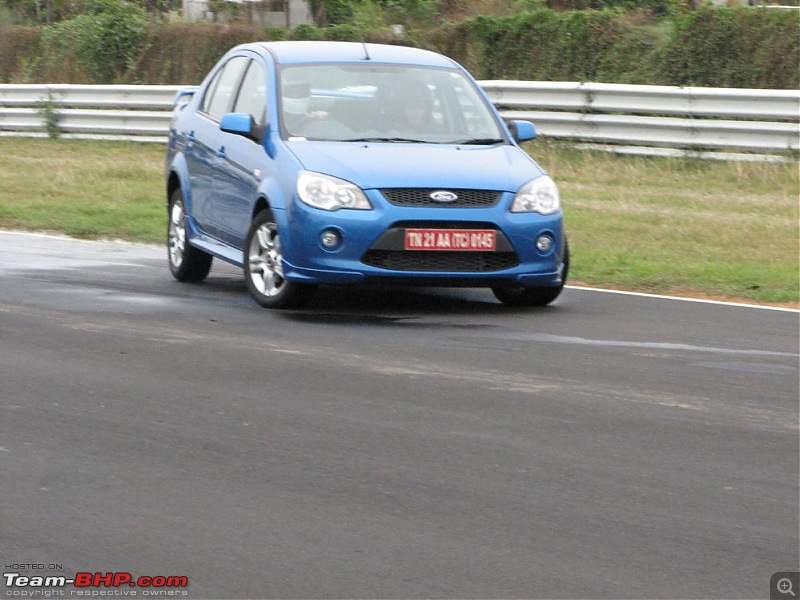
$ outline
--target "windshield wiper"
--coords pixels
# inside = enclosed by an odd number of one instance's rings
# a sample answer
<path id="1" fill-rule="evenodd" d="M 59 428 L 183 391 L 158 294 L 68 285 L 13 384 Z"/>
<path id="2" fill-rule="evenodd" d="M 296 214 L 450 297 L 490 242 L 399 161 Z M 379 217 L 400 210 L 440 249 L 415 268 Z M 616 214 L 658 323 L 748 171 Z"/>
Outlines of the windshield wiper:
<path id="1" fill-rule="evenodd" d="M 491 145 L 503 143 L 505 140 L 498 138 L 474 138 L 472 139 L 459 140 L 451 142 L 452 144 L 461 145 Z"/>
<path id="2" fill-rule="evenodd" d="M 431 143 L 425 140 L 396 137 L 364 137 L 366 138 L 345 139 L 340 141 L 347 142 L 375 142 L 398 143 Z"/>

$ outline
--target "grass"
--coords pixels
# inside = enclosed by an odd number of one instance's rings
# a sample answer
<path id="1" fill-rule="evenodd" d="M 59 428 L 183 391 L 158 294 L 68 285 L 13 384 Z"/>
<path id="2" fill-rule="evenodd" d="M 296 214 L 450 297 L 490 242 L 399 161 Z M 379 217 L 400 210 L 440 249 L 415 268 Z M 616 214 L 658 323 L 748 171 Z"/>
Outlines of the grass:
<path id="1" fill-rule="evenodd" d="M 800 223 L 800 175 L 797 163 L 755 163 L 633 157 L 577 150 L 566 145 L 538 140 L 525 147 L 555 179 L 561 191 L 572 255 L 571 282 L 620 289 L 774 304 L 797 307 L 800 296 Z M 165 227 L 163 168 L 163 145 L 14 138 L 0 138 L 0 228 L 51 231 L 83 238 L 114 238 L 162 244 Z"/>
<path id="2" fill-rule="evenodd" d="M 157 144 L 146 144 L 15 138 L 0 138 L 0 227 L 18 229 L 58 232 L 81 238 L 115 238 L 149 242 L 160 242 L 164 239 L 165 221 L 163 170 L 164 146 Z"/>
<path id="3" fill-rule="evenodd" d="M 780 304 L 797 307 L 800 295 L 799 236 L 800 180 L 797 163 L 726 162 L 694 159 L 673 159 L 618 156 L 599 152 L 581 151 L 562 145 L 537 141 L 525 147 L 559 183 L 574 262 L 572 280 L 622 289 Z"/>

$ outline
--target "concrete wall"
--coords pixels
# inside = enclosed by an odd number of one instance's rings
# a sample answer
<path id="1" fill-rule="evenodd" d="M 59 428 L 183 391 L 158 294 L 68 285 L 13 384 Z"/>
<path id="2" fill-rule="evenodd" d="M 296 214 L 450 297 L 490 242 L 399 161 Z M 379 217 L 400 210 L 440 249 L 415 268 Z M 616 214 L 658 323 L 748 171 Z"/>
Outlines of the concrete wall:
<path id="1" fill-rule="evenodd" d="M 292 28 L 304 23 L 309 23 L 313 21 L 308 0 L 288 0 L 288 13 L 281 11 L 272 11 L 266 10 L 266 3 L 243 0 L 230 0 L 241 5 L 238 12 L 238 16 L 250 22 L 263 25 L 287 26 Z M 209 6 L 208 0 L 183 0 L 183 18 L 190 21 L 214 20 L 215 16 Z M 220 21 L 230 20 L 230 15 L 224 12 L 216 15 L 216 19 Z"/>

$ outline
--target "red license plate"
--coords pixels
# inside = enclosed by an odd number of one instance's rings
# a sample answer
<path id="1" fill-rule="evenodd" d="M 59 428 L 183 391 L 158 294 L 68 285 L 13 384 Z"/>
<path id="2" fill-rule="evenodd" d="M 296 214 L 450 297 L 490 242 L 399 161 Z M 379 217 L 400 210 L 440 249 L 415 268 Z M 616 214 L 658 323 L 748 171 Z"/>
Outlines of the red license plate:
<path id="1" fill-rule="evenodd" d="M 405 229 L 405 250 L 436 251 L 496 251 L 496 230 L 454 229 Z"/>

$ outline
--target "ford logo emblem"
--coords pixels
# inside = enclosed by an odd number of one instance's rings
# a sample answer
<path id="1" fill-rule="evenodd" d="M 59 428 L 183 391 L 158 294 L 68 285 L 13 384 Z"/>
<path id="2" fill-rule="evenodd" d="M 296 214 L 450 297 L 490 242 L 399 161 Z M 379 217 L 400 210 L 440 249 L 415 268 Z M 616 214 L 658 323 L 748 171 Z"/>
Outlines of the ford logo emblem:
<path id="1" fill-rule="evenodd" d="M 434 202 L 447 203 L 453 202 L 458 200 L 458 196 L 453 192 L 442 190 L 432 192 L 429 196 Z"/>

